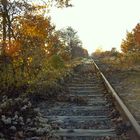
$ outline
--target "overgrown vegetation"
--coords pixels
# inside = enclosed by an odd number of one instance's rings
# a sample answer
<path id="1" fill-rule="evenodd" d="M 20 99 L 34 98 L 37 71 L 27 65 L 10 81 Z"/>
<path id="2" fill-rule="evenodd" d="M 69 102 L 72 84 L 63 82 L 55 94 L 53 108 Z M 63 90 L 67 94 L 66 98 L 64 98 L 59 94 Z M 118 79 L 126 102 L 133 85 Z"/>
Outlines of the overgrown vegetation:
<path id="1" fill-rule="evenodd" d="M 1 82 L 0 84 L 1 90 L 0 88 L 1 95 L 7 94 L 7 95 L 12 97 L 17 96 L 22 94 L 34 93 L 38 93 L 42 94 L 47 92 L 45 92 L 48 87 L 52 88 L 52 86 L 56 85 L 57 80 L 63 77 L 62 75 L 67 75 L 67 69 L 66 63 L 70 63 L 71 59 L 77 57 L 76 54 L 73 58 L 74 49 L 78 47 L 83 51 L 82 45 L 78 46 L 79 42 L 81 42 L 77 36 L 76 31 L 70 27 L 69 27 L 71 34 L 69 34 L 69 30 L 60 31 L 56 31 L 54 26 L 51 22 L 50 17 L 45 17 L 46 11 L 45 13 L 47 7 L 52 5 L 56 5 L 59 7 L 70 6 L 69 0 L 65 1 L 51 1 L 44 4 L 42 1 L 42 4 L 34 3 L 30 0 L 25 1 L 21 1 L 13 0 L 15 1 L 2 0 L 1 3 L 2 12 L 1 21 L 1 44 L 0 52 L 1 50 L 0 57 L 0 78 Z M 67 34 L 67 38 L 64 39 L 64 35 L 63 37 L 62 34 Z M 69 38 L 72 38 L 69 45 Z M 70 35 L 73 34 L 73 36 Z"/>

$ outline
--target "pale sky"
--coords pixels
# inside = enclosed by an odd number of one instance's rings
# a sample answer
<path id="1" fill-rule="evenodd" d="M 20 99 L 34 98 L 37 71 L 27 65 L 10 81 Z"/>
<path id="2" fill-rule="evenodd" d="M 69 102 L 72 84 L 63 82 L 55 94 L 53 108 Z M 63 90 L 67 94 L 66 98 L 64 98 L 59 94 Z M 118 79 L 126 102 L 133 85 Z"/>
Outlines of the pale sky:
<path id="1" fill-rule="evenodd" d="M 126 32 L 127 30 L 130 31 L 134 28 L 137 23 L 140 22 L 140 0 L 72 0 L 72 4 L 75 6 L 71 8 L 60 9 L 54 8 L 51 11 L 52 22 L 56 25 L 57 29 L 61 29 L 61 28 L 69 26 L 73 27 L 74 29 L 78 31 L 78 34 L 83 43 L 83 47 L 87 49 L 90 53 L 94 51 L 97 47 L 101 47 L 105 50 L 109 50 L 113 47 L 115 47 L 119 50 L 122 39 L 125 38 Z"/>

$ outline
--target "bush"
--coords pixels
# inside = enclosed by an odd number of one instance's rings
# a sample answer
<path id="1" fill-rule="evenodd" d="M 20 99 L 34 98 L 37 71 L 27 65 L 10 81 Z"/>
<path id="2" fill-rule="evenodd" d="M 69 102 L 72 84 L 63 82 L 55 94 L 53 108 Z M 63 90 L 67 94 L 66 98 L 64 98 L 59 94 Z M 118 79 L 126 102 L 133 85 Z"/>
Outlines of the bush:
<path id="1" fill-rule="evenodd" d="M 52 56 L 51 56 L 48 62 L 53 68 L 58 69 L 64 68 L 65 64 L 64 66 L 64 62 L 62 58 L 58 55 L 54 55 Z"/>

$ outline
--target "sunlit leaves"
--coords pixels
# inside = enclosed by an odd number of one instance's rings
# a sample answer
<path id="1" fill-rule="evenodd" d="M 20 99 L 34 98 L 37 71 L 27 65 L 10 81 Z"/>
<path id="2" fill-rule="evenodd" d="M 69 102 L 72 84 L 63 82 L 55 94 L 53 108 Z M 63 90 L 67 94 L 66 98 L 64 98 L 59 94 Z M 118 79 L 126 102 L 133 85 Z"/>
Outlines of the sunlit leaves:
<path id="1" fill-rule="evenodd" d="M 132 51 L 135 45 L 135 42 L 133 33 L 129 32 L 127 32 L 126 39 L 122 41 L 121 48 L 123 52 Z"/>
<path id="2" fill-rule="evenodd" d="M 20 46 L 21 46 L 20 42 L 13 40 L 10 45 L 11 46 L 7 46 L 5 49 L 6 55 L 13 57 L 15 57 L 19 55 L 20 51 Z"/>
<path id="3" fill-rule="evenodd" d="M 0 25 L 0 29 L 2 29 L 1 34 L 1 45 L 4 51 L 3 50 L 2 56 L 0 53 L 0 69 L 1 71 L 0 76 L 1 84 L 0 82 L 1 89 L 6 93 L 9 88 L 11 92 L 15 92 L 13 87 L 27 87 L 27 84 L 30 89 L 33 83 L 34 89 L 38 83 L 39 88 L 43 88 L 39 85 L 44 83 L 44 88 L 46 88 L 46 82 L 49 86 L 49 84 L 56 83 L 56 79 L 60 78 L 63 70 L 65 69 L 65 62 L 70 60 L 70 53 L 67 48 L 65 44 L 60 38 L 59 33 L 55 30 L 55 26 L 51 22 L 50 18 L 45 17 L 47 11 L 50 7 L 54 5 L 58 7 L 67 7 L 72 5 L 69 4 L 70 0 L 51 0 L 44 2 L 40 0 L 40 2 L 36 0 L 21 0 L 23 1 L 15 0 L 2 0 L 3 4 L 1 7 L 3 17 L 0 20 Z M 6 5 L 3 3 L 6 2 Z"/>
<path id="4" fill-rule="evenodd" d="M 140 50 L 140 44 L 137 40 L 139 39 L 137 35 L 137 33 L 131 32 L 127 32 L 126 37 L 126 39 L 123 39 L 121 46 L 121 50 L 125 53 L 130 52 L 139 52 Z"/>
<path id="5" fill-rule="evenodd" d="M 50 33 L 54 28 L 55 27 L 51 26 L 50 20 L 46 18 L 45 18 L 41 15 L 25 15 L 24 17 L 19 20 L 20 24 L 18 29 L 18 33 L 23 36 L 35 38 L 36 37 L 42 40 L 43 41 L 45 37 L 46 39 L 47 35 L 48 37 Z"/>

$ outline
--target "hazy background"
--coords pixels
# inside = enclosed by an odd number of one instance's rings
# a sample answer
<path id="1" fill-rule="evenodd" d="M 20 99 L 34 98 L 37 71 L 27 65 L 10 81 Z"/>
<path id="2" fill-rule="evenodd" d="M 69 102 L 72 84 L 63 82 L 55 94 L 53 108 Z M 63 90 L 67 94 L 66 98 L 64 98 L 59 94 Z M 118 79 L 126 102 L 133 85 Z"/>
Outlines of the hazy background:
<path id="1" fill-rule="evenodd" d="M 57 29 L 64 28 L 62 27 L 70 26 L 77 30 L 84 47 L 88 49 L 89 53 L 93 52 L 97 47 L 101 47 L 105 50 L 109 50 L 113 47 L 116 47 L 119 51 L 120 49 L 120 45 L 123 38 L 125 38 L 126 30 L 131 31 L 140 20 L 140 0 L 72 0 L 72 4 L 75 6 L 71 8 L 61 9 L 53 8 L 51 11 L 52 21 L 57 24 Z"/>

